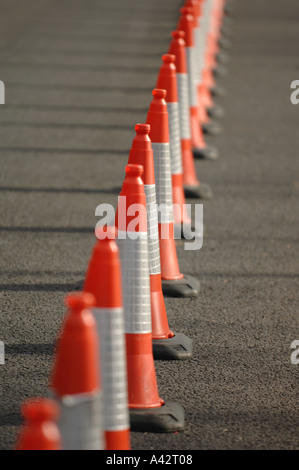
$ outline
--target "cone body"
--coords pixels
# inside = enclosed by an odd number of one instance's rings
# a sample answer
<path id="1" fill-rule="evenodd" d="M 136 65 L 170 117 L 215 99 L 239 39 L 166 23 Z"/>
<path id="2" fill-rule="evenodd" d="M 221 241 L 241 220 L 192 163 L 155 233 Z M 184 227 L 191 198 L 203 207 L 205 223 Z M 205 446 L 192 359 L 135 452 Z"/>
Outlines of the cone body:
<path id="1" fill-rule="evenodd" d="M 179 104 L 180 128 L 181 146 L 183 170 L 183 185 L 194 186 L 198 186 L 199 182 L 197 178 L 192 148 L 190 121 L 189 92 L 187 61 L 185 48 L 186 44 L 184 38 L 186 34 L 182 31 L 177 30 L 172 33 L 173 38 L 170 44 L 169 53 L 175 55 L 175 62 L 177 73 L 178 94 Z"/>
<path id="2" fill-rule="evenodd" d="M 186 208 L 186 204 L 183 186 L 183 176 L 182 159 L 180 135 L 179 104 L 177 78 L 175 62 L 176 58 L 175 55 L 167 54 L 162 56 L 163 64 L 160 69 L 156 85 L 156 88 L 166 90 L 166 98 L 169 128 L 170 155 L 172 180 L 172 193 L 174 213 L 174 224 L 191 223 Z"/>
<path id="3" fill-rule="evenodd" d="M 192 147 L 205 148 L 206 144 L 201 126 L 198 125 L 198 103 L 197 90 L 196 67 L 196 52 L 194 40 L 194 33 L 193 29 L 194 25 L 194 17 L 190 13 L 190 9 L 186 7 L 181 9 L 181 16 L 178 25 L 178 29 L 185 32 L 186 51 L 188 75 L 189 99 L 190 113 L 191 129 Z"/>
<path id="4" fill-rule="evenodd" d="M 166 93 L 166 89 L 153 89 L 153 98 L 147 116 L 147 123 L 151 125 L 150 137 L 152 144 L 154 159 L 157 203 L 159 208 L 158 217 L 161 269 L 162 279 L 182 279 L 184 275 L 180 273 L 174 238 L 173 206 L 170 156 L 168 116 L 167 107 L 165 99 Z"/>
<path id="5" fill-rule="evenodd" d="M 103 427 L 105 434 L 105 450 L 130 450 L 130 432 L 128 406 L 127 381 L 123 302 L 122 293 L 121 270 L 118 247 L 115 239 L 116 233 L 109 227 L 107 233 L 101 232 L 96 233 L 99 238 L 93 251 L 86 276 L 84 290 L 93 294 L 96 300 L 93 311 L 96 321 L 100 344 L 98 354 L 101 359 L 102 392 L 103 398 Z"/>
<path id="6" fill-rule="evenodd" d="M 128 386 L 129 408 L 151 408 L 160 407 L 164 401 L 159 398 L 152 347 L 151 304 L 149 270 L 147 226 L 146 199 L 142 178 L 143 166 L 129 163 L 126 168 L 126 174 L 120 195 L 116 219 L 116 223 L 118 230 L 118 241 L 122 270 L 125 317 L 125 324 L 127 356 Z M 136 204 L 135 208 L 139 211 L 137 226 L 134 222 L 135 214 L 130 212 L 131 204 Z"/>
<path id="7" fill-rule="evenodd" d="M 137 124 L 135 128 L 136 134 L 131 147 L 128 163 L 142 165 L 143 169 L 142 177 L 146 199 L 148 244 L 150 285 L 151 305 L 152 331 L 152 339 L 165 339 L 173 336 L 173 332 L 169 328 L 162 289 L 159 238 L 158 221 L 158 215 L 156 201 L 156 194 L 154 168 L 153 152 L 149 136 L 150 126 L 145 124 Z"/>
<path id="8" fill-rule="evenodd" d="M 194 19 L 193 24 L 193 29 L 195 53 L 196 60 L 195 65 L 196 69 L 195 72 L 195 76 L 197 100 L 197 106 L 198 110 L 197 114 L 199 126 L 211 122 L 207 112 L 207 99 L 211 100 L 209 106 L 213 106 L 211 94 L 209 88 L 206 87 L 203 75 L 203 71 L 205 63 L 206 56 L 205 52 L 206 48 L 206 28 L 202 16 L 202 11 L 200 3 L 196 0 L 187 0 L 184 5 L 188 8 Z"/>
<path id="9" fill-rule="evenodd" d="M 16 450 L 47 450 L 62 450 L 62 445 L 61 436 L 57 424 L 57 420 L 59 413 L 59 407 L 54 401 L 40 398 L 42 399 L 27 400 L 22 406 L 22 413 L 25 419 L 25 423 L 21 427 L 16 446 Z"/>
<path id="10" fill-rule="evenodd" d="M 75 293 L 68 296 L 66 300 L 69 310 L 63 323 L 57 345 L 57 350 L 51 378 L 51 395 L 58 401 L 61 411 L 58 425 L 62 436 L 62 443 L 64 450 L 103 450 L 102 421 L 102 403 L 100 381 L 100 372 L 98 356 L 98 338 L 95 320 L 91 311 L 94 298 L 88 294 Z"/>

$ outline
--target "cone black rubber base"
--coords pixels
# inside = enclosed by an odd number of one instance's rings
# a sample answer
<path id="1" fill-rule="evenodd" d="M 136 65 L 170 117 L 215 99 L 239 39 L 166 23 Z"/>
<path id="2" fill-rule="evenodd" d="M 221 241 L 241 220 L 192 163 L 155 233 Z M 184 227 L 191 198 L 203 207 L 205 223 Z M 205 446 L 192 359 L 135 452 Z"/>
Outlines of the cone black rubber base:
<path id="1" fill-rule="evenodd" d="M 204 133 L 210 135 L 217 135 L 221 134 L 222 130 L 222 128 L 218 122 L 208 122 L 210 123 L 202 124 L 202 128 Z"/>
<path id="2" fill-rule="evenodd" d="M 181 431 L 184 429 L 185 421 L 185 412 L 181 405 L 174 402 L 170 402 L 156 408 L 132 409 L 129 410 L 130 424 L 131 431 L 140 432 L 145 432 L 164 433 L 177 431 Z"/>
<path id="3" fill-rule="evenodd" d="M 223 24 L 220 31 L 221 31 L 221 36 L 227 38 L 231 36 L 233 32 L 233 30 L 232 25 L 227 24 Z"/>
<path id="4" fill-rule="evenodd" d="M 226 89 L 222 86 L 218 84 L 216 85 L 210 89 L 211 92 L 213 96 L 220 97 L 222 97 L 226 95 L 227 94 Z M 220 117 L 222 117 L 221 115 Z"/>
<path id="5" fill-rule="evenodd" d="M 217 62 L 220 64 L 228 64 L 230 59 L 228 54 L 226 52 L 222 51 L 220 51 L 216 56 Z"/>
<path id="6" fill-rule="evenodd" d="M 231 48 L 232 47 L 232 43 L 231 40 L 225 37 L 221 37 L 218 42 L 219 46 L 222 50 L 226 50 Z"/>
<path id="7" fill-rule="evenodd" d="M 223 65 L 218 64 L 213 70 L 214 75 L 217 77 L 224 77 L 226 76 L 228 72 L 227 73 L 227 68 Z"/>
<path id="8" fill-rule="evenodd" d="M 191 186 L 185 185 L 184 188 L 185 197 L 187 198 L 206 199 L 210 199 L 214 196 L 210 187 L 207 183 L 202 183 L 202 181 L 199 185 L 195 186 Z"/>
<path id="9" fill-rule="evenodd" d="M 200 290 L 200 283 L 197 279 L 192 276 L 188 275 L 184 275 L 183 279 L 173 280 L 162 280 L 162 290 L 164 295 L 170 297 L 198 297 Z"/>
<path id="10" fill-rule="evenodd" d="M 189 360 L 192 356 L 192 340 L 183 334 L 174 332 L 174 336 L 172 338 L 162 339 L 152 339 L 153 353 L 154 359 L 159 360 Z"/>
<path id="11" fill-rule="evenodd" d="M 207 108 L 208 115 L 212 118 L 214 118 L 218 119 L 223 117 L 225 113 L 223 108 L 219 105 L 215 105 L 215 106 Z"/>
<path id="12" fill-rule="evenodd" d="M 233 12 L 235 7 L 235 2 L 233 1 L 229 1 L 227 0 L 227 1 L 224 7 L 224 12 L 226 15 L 230 15 L 234 13 Z M 224 21 L 225 21 L 227 17 L 224 17 Z"/>
<path id="13" fill-rule="evenodd" d="M 216 160 L 218 157 L 218 152 L 216 148 L 209 146 L 207 146 L 203 148 L 193 148 L 192 150 L 194 158 L 201 159 Z"/>

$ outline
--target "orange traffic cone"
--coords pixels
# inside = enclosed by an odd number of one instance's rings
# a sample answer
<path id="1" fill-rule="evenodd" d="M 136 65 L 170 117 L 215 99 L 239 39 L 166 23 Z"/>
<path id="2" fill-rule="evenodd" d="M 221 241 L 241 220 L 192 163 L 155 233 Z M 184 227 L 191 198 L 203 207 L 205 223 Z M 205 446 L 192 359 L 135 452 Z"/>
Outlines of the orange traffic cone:
<path id="1" fill-rule="evenodd" d="M 183 297 L 196 296 L 199 294 L 199 284 L 198 280 L 190 276 L 185 276 L 180 272 L 174 239 L 172 189 L 170 162 L 169 133 L 168 116 L 166 101 L 166 89 L 154 89 L 152 93 L 153 97 L 147 116 L 147 123 L 151 125 L 150 136 L 153 150 L 155 175 L 157 204 L 159 209 L 158 216 L 162 286 L 163 291 L 166 295 Z"/>
<path id="2" fill-rule="evenodd" d="M 116 222 L 118 230 L 118 243 L 122 268 L 123 291 L 124 299 L 126 340 L 127 350 L 128 389 L 131 429 L 137 431 L 169 432 L 184 429 L 184 412 L 181 406 L 175 403 L 166 404 L 160 397 L 158 390 L 153 356 L 151 316 L 151 306 L 148 251 L 146 199 L 142 177 L 143 169 L 141 165 L 128 164 L 126 168 L 126 175 L 120 194 L 116 218 Z M 136 211 L 138 216 L 136 221 Z"/>
<path id="3" fill-rule="evenodd" d="M 24 424 L 21 427 L 17 441 L 16 450 L 47 450 L 63 450 L 62 445 L 61 436 L 57 425 L 57 421 L 59 414 L 59 407 L 55 401 L 44 398 L 26 400 L 26 402 L 21 406 L 21 412 L 25 420 Z"/>
<path id="4" fill-rule="evenodd" d="M 222 96 L 225 94 L 225 90 L 215 82 L 214 71 L 215 62 L 213 66 L 211 43 L 212 5 L 210 2 L 204 2 L 199 13 L 199 19 L 202 31 L 200 44 L 198 44 L 199 52 L 198 50 L 199 58 L 198 62 L 200 69 L 200 84 L 202 85 L 198 91 L 202 106 L 206 108 L 207 114 L 213 118 L 220 118 L 224 116 L 224 111 L 222 107 L 214 103 L 212 95 L 218 96 Z M 221 67 L 217 67 L 218 74 L 221 74 Z"/>
<path id="5" fill-rule="evenodd" d="M 217 135 L 221 133 L 221 126 L 216 122 L 211 120 L 205 105 L 205 94 L 209 94 L 211 101 L 211 106 L 213 106 L 212 97 L 210 89 L 207 90 L 204 86 L 202 74 L 202 48 L 204 51 L 204 29 L 201 23 L 201 0 L 186 0 L 185 6 L 190 8 L 190 12 L 194 18 L 193 30 L 195 47 L 196 65 L 196 81 L 198 105 L 198 123 L 206 134 Z"/>
<path id="6" fill-rule="evenodd" d="M 112 227 L 102 227 L 95 232 L 98 240 L 93 250 L 86 275 L 83 291 L 92 293 L 95 298 L 93 313 L 96 320 L 100 344 L 100 363 L 102 380 L 103 404 L 103 427 L 105 434 L 105 450 L 130 450 L 130 430 L 128 404 L 126 357 L 125 346 L 124 315 L 122 293 L 121 268 L 118 249 L 116 241 L 116 230 Z"/>
<path id="7" fill-rule="evenodd" d="M 182 159 L 180 137 L 179 116 L 178 88 L 177 83 L 175 61 L 175 56 L 170 54 L 164 54 L 162 57 L 163 64 L 160 69 L 156 85 L 156 88 L 166 90 L 166 99 L 169 129 L 169 138 L 172 184 L 173 213 L 174 219 L 174 230 L 176 238 L 184 237 L 184 226 L 191 226 L 191 220 L 188 214 L 183 186 L 183 176 Z"/>
<path id="8" fill-rule="evenodd" d="M 222 0 L 216 0 L 212 6 L 210 26 L 210 33 L 212 37 L 211 52 L 212 56 L 211 58 L 213 62 L 212 65 L 214 73 L 218 73 L 219 64 L 225 64 L 229 62 L 229 57 L 227 53 L 222 51 L 220 44 L 221 33 L 221 29 L 223 18 L 223 11 Z M 223 69 L 221 73 L 223 74 Z"/>
<path id="9" fill-rule="evenodd" d="M 197 178 L 196 171 L 192 149 L 189 108 L 188 83 L 187 63 L 185 47 L 185 35 L 184 31 L 177 30 L 172 32 L 172 40 L 169 47 L 169 53 L 175 55 L 175 63 L 177 75 L 178 94 L 179 104 L 180 132 L 183 170 L 183 184 L 186 197 L 199 198 L 212 198 L 212 193 L 211 188 L 205 183 L 200 182 Z"/>
<path id="10" fill-rule="evenodd" d="M 146 197 L 149 264 L 151 307 L 153 349 L 154 359 L 187 359 L 191 357 L 192 353 L 192 341 L 184 335 L 180 333 L 173 333 L 169 328 L 162 288 L 159 242 L 158 219 L 155 182 L 153 152 L 149 136 L 150 128 L 150 124 L 137 124 L 135 127 L 136 135 L 133 141 L 129 156 L 128 164 L 132 164 L 143 165 L 143 171 L 142 178 L 144 185 L 144 189 Z"/>
<path id="11" fill-rule="evenodd" d="M 218 157 L 218 153 L 216 149 L 212 147 L 208 147 L 205 141 L 202 129 L 198 122 L 198 101 L 196 79 L 196 52 L 194 40 L 194 33 L 193 29 L 194 25 L 194 17 L 190 12 L 190 7 L 184 7 L 180 9 L 181 14 L 178 26 L 178 29 L 185 32 L 186 51 L 188 75 L 189 95 L 190 116 L 191 128 L 191 135 L 194 157 L 201 158 L 215 159 Z"/>
<path id="12" fill-rule="evenodd" d="M 102 408 L 98 353 L 98 338 L 95 320 L 90 309 L 94 304 L 94 298 L 90 294 L 78 293 L 71 293 L 66 298 L 66 304 L 69 310 L 61 329 L 57 344 L 56 355 L 53 367 L 50 384 L 50 392 L 60 405 L 61 413 L 58 425 L 62 436 L 63 450 L 103 450 L 102 423 Z"/>

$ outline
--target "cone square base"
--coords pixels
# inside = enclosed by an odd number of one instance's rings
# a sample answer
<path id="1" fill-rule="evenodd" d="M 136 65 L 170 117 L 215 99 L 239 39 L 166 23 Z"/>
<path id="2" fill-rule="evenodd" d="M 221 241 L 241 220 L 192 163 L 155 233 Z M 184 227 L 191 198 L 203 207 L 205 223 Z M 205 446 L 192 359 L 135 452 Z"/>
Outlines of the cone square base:
<path id="1" fill-rule="evenodd" d="M 203 123 L 202 126 L 202 127 L 204 134 L 215 136 L 213 135 L 218 135 L 222 133 L 222 128 L 218 122 L 211 122 L 207 123 Z"/>
<path id="2" fill-rule="evenodd" d="M 214 97 L 223 97 L 227 94 L 226 89 L 222 86 L 218 84 L 216 85 L 210 89 L 211 92 Z M 217 117 L 222 119 L 223 115 L 221 115 Z"/>
<path id="3" fill-rule="evenodd" d="M 225 64 L 229 63 L 230 58 L 228 54 L 227 53 L 223 51 L 219 51 L 216 55 L 216 59 L 219 64 Z"/>
<path id="4" fill-rule="evenodd" d="M 206 183 L 199 183 L 201 184 L 195 186 L 187 185 L 184 186 L 185 197 L 187 198 L 202 199 L 210 199 L 213 197 L 213 193 L 211 187 Z"/>
<path id="5" fill-rule="evenodd" d="M 225 113 L 223 107 L 219 105 L 215 105 L 215 106 L 207 108 L 208 115 L 212 118 L 218 118 L 218 119 L 223 117 Z M 215 86 L 213 89 L 215 90 Z"/>
<path id="6" fill-rule="evenodd" d="M 224 65 L 220 64 L 213 69 L 213 73 L 215 77 L 225 77 L 228 73 L 227 69 Z"/>
<path id="7" fill-rule="evenodd" d="M 192 276 L 188 275 L 184 275 L 183 279 L 173 280 L 166 280 L 162 279 L 162 291 L 165 296 L 174 297 L 198 297 L 200 290 L 200 283 L 197 279 Z"/>
<path id="8" fill-rule="evenodd" d="M 184 429 L 185 419 L 185 412 L 180 404 L 173 402 L 169 402 L 157 408 L 139 409 L 129 409 L 130 419 L 130 427 L 132 432 L 145 432 L 164 433 L 177 431 L 181 431 Z"/>
<path id="9" fill-rule="evenodd" d="M 219 46 L 222 50 L 226 50 L 231 48 L 232 46 L 232 41 L 229 39 L 225 37 L 221 37 L 218 42 Z M 229 31 L 228 34 L 229 36 Z M 224 36 L 226 35 L 225 33 Z"/>
<path id="10" fill-rule="evenodd" d="M 192 340 L 188 337 L 181 333 L 174 333 L 174 337 L 163 339 L 153 339 L 152 343 L 153 345 L 153 354 L 155 360 L 186 360 L 192 358 Z"/>
<path id="11" fill-rule="evenodd" d="M 216 148 L 209 146 L 205 146 L 207 147 L 198 148 L 200 147 L 194 147 L 192 150 L 194 158 L 201 159 L 216 160 L 218 157 L 218 152 Z"/>

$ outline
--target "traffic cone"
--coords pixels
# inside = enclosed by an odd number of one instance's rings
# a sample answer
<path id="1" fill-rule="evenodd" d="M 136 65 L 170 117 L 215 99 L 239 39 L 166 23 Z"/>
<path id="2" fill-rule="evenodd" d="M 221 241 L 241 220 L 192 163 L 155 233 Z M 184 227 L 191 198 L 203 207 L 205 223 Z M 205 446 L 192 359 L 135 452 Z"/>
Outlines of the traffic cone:
<path id="1" fill-rule="evenodd" d="M 186 0 L 185 7 L 189 8 L 190 14 L 194 16 L 193 30 L 195 51 L 196 83 L 198 114 L 198 125 L 202 127 L 204 133 L 212 135 L 219 135 L 222 131 L 221 127 L 218 122 L 212 121 L 208 113 L 205 105 L 204 94 L 207 93 L 211 94 L 210 90 L 206 90 L 204 86 L 202 77 L 203 59 L 203 51 L 205 46 L 204 33 L 204 28 L 201 22 L 201 0 Z"/>
<path id="2" fill-rule="evenodd" d="M 201 82 L 203 86 L 201 90 L 201 98 L 202 104 L 206 109 L 208 115 L 212 118 L 222 118 L 224 115 L 224 111 L 222 107 L 214 103 L 212 96 L 221 96 L 225 95 L 225 90 L 215 82 L 214 72 L 215 64 L 211 63 L 211 47 L 213 48 L 212 44 L 211 31 L 213 6 L 212 2 L 209 0 L 202 3 L 202 6 L 200 18 L 202 30 L 202 41 L 201 50 L 199 53 L 200 57 L 201 77 Z M 218 74 L 221 74 L 221 67 L 218 67 Z"/>
<path id="3" fill-rule="evenodd" d="M 96 230 L 96 236 L 98 240 L 94 247 L 88 267 L 85 279 L 83 290 L 92 294 L 95 298 L 93 313 L 96 320 L 100 346 L 99 354 L 102 380 L 103 402 L 103 427 L 105 434 L 105 450 L 130 450 L 130 430 L 128 404 L 126 357 L 125 346 L 124 315 L 122 292 L 121 270 L 118 247 L 116 241 L 116 230 L 112 227 L 104 227 Z"/>
<path id="4" fill-rule="evenodd" d="M 220 10 L 220 16 L 219 33 L 218 42 L 219 46 L 222 50 L 226 50 L 232 48 L 232 43 L 230 37 L 232 32 L 231 15 L 233 8 L 233 2 L 226 0 L 221 0 L 219 8 Z M 228 21 L 231 24 L 227 24 Z"/>
<path id="5" fill-rule="evenodd" d="M 218 156 L 218 152 L 214 147 L 210 147 L 206 144 L 201 126 L 198 123 L 198 102 L 196 80 L 196 52 L 194 40 L 194 34 L 193 30 L 194 24 L 194 16 L 190 14 L 190 7 L 184 7 L 180 9 L 181 14 L 178 25 L 178 29 L 185 32 L 186 51 L 188 75 L 189 95 L 190 116 L 191 130 L 191 137 L 194 157 L 199 158 L 216 159 Z"/>
<path id="6" fill-rule="evenodd" d="M 175 55 L 165 54 L 162 57 L 163 65 L 161 66 L 156 84 L 156 88 L 166 90 L 166 96 L 165 100 L 167 105 L 168 120 L 169 128 L 169 142 L 171 167 L 172 189 L 174 228 L 175 238 L 179 238 L 183 237 L 187 227 L 191 227 L 191 220 L 187 210 L 183 185 L 183 177 L 182 158 L 180 137 L 179 118 L 178 88 L 177 83 L 175 61 Z M 194 234 L 194 227 L 191 228 Z M 190 239 L 190 230 L 188 236 Z"/>
<path id="7" fill-rule="evenodd" d="M 146 198 L 142 178 L 143 169 L 142 165 L 127 164 L 125 178 L 119 198 L 116 219 L 116 223 L 118 230 L 118 241 L 122 270 L 127 354 L 128 388 L 131 430 L 135 431 L 150 432 L 168 432 L 182 430 L 184 426 L 184 409 L 176 403 L 166 403 L 160 398 L 158 390 L 154 363 L 152 342 L 151 307 L 148 250 L 147 227 Z M 136 210 L 139 215 L 136 222 Z"/>
<path id="8" fill-rule="evenodd" d="M 229 62 L 229 55 L 222 49 L 226 49 L 230 47 L 230 43 L 225 42 L 225 41 L 221 43 L 221 38 L 222 34 L 221 30 L 223 23 L 225 13 L 224 12 L 224 0 L 216 0 L 214 3 L 214 16 L 212 19 L 213 23 L 212 30 L 214 37 L 214 42 L 215 54 L 216 60 L 218 64 L 225 64 Z"/>
<path id="9" fill-rule="evenodd" d="M 59 404 L 61 411 L 58 425 L 62 436 L 63 450 L 103 450 L 102 413 L 100 374 L 98 355 L 98 338 L 95 320 L 90 309 L 94 304 L 94 299 L 92 295 L 77 292 L 69 294 L 65 301 L 68 308 L 68 312 L 64 321 L 57 343 L 57 347 L 50 382 L 50 390 L 51 398 L 55 398 Z"/>
<path id="10" fill-rule="evenodd" d="M 158 213 L 157 209 L 154 168 L 153 152 L 149 136 L 150 128 L 150 124 L 137 124 L 135 127 L 136 135 L 133 141 L 128 160 L 128 164 L 135 164 L 143 166 L 142 178 L 146 197 L 148 243 L 150 284 L 151 308 L 153 351 L 154 359 L 189 359 L 192 355 L 192 341 L 184 335 L 180 333 L 175 333 L 169 329 L 162 287 L 159 242 L 158 219 Z"/>
<path id="11" fill-rule="evenodd" d="M 181 273 L 179 267 L 174 239 L 172 189 L 170 158 L 169 131 L 167 105 L 165 100 L 166 94 L 166 89 L 153 89 L 153 99 L 150 105 L 147 115 L 147 122 L 151 127 L 149 136 L 151 140 L 153 149 L 155 174 L 157 203 L 159 208 L 158 219 L 162 284 L 163 293 L 166 295 L 182 297 L 193 297 L 199 295 L 199 281 L 191 276 L 186 276 Z"/>
<path id="12" fill-rule="evenodd" d="M 208 199 L 212 197 L 212 189 L 205 183 L 200 182 L 197 178 L 196 171 L 192 149 L 189 108 L 188 84 L 187 63 L 185 45 L 185 35 L 184 31 L 177 30 L 172 32 L 172 39 L 169 48 L 169 53 L 175 55 L 175 63 L 177 75 L 180 127 L 181 146 L 183 170 L 183 184 L 185 195 L 186 197 L 197 198 L 203 198 Z"/>
<path id="13" fill-rule="evenodd" d="M 30 450 L 44 450 L 48 451 L 53 450 L 63 450 L 60 432 L 57 425 L 57 421 L 59 414 L 59 407 L 55 401 L 45 398 L 33 398 L 35 399 L 30 399 L 23 403 L 21 410 L 24 420 L 24 422 L 20 429 L 15 450 L 19 450 L 23 451 Z"/>
<path id="14" fill-rule="evenodd" d="M 196 63 L 196 82 L 198 105 L 198 123 L 202 128 L 204 133 L 212 135 L 219 135 L 222 131 L 220 124 L 216 121 L 212 121 L 207 111 L 206 99 L 209 99 L 210 108 L 214 106 L 210 89 L 208 89 L 204 86 L 203 73 L 205 42 L 205 30 L 202 18 L 202 2 L 199 0 L 186 0 L 185 5 L 193 16 L 194 18 L 193 30 L 195 47 Z"/>

